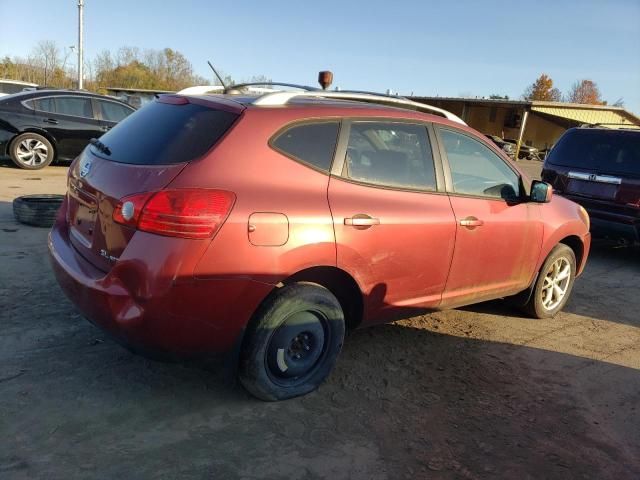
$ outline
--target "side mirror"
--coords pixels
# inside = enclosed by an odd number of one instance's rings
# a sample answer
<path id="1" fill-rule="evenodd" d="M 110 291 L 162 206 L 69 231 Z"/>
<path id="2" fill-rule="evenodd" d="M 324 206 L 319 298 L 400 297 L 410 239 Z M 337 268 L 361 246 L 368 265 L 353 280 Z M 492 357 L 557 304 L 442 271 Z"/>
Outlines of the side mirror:
<path id="1" fill-rule="evenodd" d="M 553 194 L 552 186 L 548 183 L 542 181 L 534 180 L 532 183 L 531 188 L 530 201 L 538 203 L 546 203 L 550 202 Z"/>

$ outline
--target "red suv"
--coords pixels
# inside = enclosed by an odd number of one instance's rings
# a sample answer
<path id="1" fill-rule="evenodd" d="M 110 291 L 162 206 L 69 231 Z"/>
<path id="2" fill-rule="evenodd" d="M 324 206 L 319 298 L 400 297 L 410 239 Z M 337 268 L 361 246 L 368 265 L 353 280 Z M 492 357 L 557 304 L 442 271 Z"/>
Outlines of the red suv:
<path id="1" fill-rule="evenodd" d="M 493 143 L 445 111 L 403 100 L 340 92 L 275 92 L 256 97 L 236 95 L 164 96 L 138 111 L 86 148 L 70 167 L 67 196 L 48 239 L 52 262 L 59 284 L 84 315 L 132 349 L 180 356 L 217 353 L 235 354 L 240 382 L 253 394 L 264 400 L 284 399 L 311 392 L 329 375 L 341 350 L 345 330 L 432 311 L 515 295 L 533 317 L 552 317 L 566 304 L 575 278 L 585 266 L 590 244 L 589 220 L 584 208 L 562 197 L 551 198 L 550 184 L 528 181 Z M 397 108 L 375 102 L 398 104 Z"/>

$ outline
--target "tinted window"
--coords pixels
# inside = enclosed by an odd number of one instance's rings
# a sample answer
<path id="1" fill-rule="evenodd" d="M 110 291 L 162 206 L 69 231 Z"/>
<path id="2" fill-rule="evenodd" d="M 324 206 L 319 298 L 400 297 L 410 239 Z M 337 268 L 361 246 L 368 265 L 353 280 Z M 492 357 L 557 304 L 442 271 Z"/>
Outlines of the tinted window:
<path id="1" fill-rule="evenodd" d="M 44 112 L 55 113 L 56 111 L 55 101 L 53 97 L 48 97 L 44 98 L 35 99 L 35 109 Z"/>
<path id="2" fill-rule="evenodd" d="M 201 105 L 191 104 L 174 105 L 153 101 L 129 116 L 99 139 L 111 152 L 109 156 L 91 145 L 91 150 L 95 155 L 122 163 L 137 164 L 170 164 L 190 161 L 205 154 L 230 127 L 238 115 L 228 112 L 215 110 Z"/>
<path id="3" fill-rule="evenodd" d="M 640 175 L 640 132 L 623 131 L 617 130 L 576 129 L 567 132 L 549 154 L 548 162 L 553 164 L 590 170 L 600 173 L 608 173 Z"/>
<path id="4" fill-rule="evenodd" d="M 466 135 L 449 130 L 442 129 L 441 134 L 450 168 L 453 185 L 453 190 L 457 193 L 499 198 L 513 198 L 519 196 L 519 179 L 516 173 L 508 167 L 498 155 L 482 143 Z"/>
<path id="5" fill-rule="evenodd" d="M 104 101 L 99 101 L 102 119 L 108 121 L 114 122 L 118 122 L 122 120 L 134 111 L 132 109 L 122 105 L 114 102 Z"/>
<path id="6" fill-rule="evenodd" d="M 55 103 L 56 113 L 61 114 L 79 117 L 93 118 L 93 111 L 90 98 L 74 97 L 55 97 Z"/>
<path id="7" fill-rule="evenodd" d="M 330 169 L 337 141 L 338 127 L 338 122 L 323 122 L 319 123 L 312 123 L 293 126 L 286 130 L 273 140 L 272 146 L 283 153 L 325 171 Z"/>
<path id="8" fill-rule="evenodd" d="M 380 185 L 404 188 L 435 190 L 436 186 L 434 167 L 430 143 L 425 126 L 401 123 L 373 122 L 354 122 L 351 127 L 346 158 L 346 173 L 349 178 L 359 181 Z"/>

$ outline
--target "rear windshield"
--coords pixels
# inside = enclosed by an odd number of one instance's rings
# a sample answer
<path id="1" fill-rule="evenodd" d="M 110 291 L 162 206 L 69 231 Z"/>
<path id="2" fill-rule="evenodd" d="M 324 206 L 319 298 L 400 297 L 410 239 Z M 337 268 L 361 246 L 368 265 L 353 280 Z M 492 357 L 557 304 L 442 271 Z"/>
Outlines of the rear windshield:
<path id="1" fill-rule="evenodd" d="M 613 130 L 576 129 L 567 132 L 549 154 L 548 160 L 551 164 L 589 170 L 599 173 L 626 174 L 640 177 L 640 132 Z"/>
<path id="2" fill-rule="evenodd" d="M 217 110 L 197 104 L 182 104 L 178 105 L 162 103 L 155 100 L 129 116 L 100 138 L 106 149 L 91 145 L 92 153 L 103 158 L 122 163 L 146 165 L 157 165 L 187 162 L 202 156 L 215 144 L 230 127 L 238 116 L 237 114 Z"/>

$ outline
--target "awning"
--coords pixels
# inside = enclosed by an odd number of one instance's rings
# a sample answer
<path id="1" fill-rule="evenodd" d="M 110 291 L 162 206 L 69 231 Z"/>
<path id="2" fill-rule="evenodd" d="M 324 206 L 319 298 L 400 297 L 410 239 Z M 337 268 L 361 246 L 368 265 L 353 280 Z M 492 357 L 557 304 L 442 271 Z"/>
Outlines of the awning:
<path id="1" fill-rule="evenodd" d="M 617 129 L 622 128 L 629 128 L 640 129 L 640 121 L 634 116 L 622 109 L 614 107 L 610 109 L 600 106 L 596 108 L 590 106 L 591 108 L 585 106 L 579 107 L 551 106 L 538 105 L 534 103 L 531 107 L 531 111 L 540 113 L 565 120 L 569 120 L 581 124 L 585 124 L 600 125 L 604 127 Z"/>

